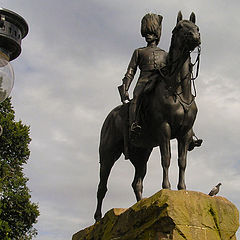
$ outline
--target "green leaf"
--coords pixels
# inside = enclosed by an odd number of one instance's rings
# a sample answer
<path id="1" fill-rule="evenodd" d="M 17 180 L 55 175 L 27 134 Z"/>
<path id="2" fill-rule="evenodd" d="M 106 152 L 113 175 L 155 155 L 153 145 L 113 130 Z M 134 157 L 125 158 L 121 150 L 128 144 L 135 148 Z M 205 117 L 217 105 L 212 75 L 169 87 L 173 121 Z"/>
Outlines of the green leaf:
<path id="1" fill-rule="evenodd" d="M 27 162 L 29 158 L 30 152 L 28 147 L 31 140 L 30 136 L 30 127 L 25 125 L 20 121 L 15 121 L 15 113 L 12 106 L 10 97 L 0 104 L 0 124 L 3 128 L 3 133 L 0 137 L 0 239 L 6 240 L 15 239 L 29 240 L 37 235 L 37 230 L 32 226 L 37 222 L 37 218 L 39 215 L 38 205 L 31 202 L 31 198 L 30 191 L 27 186 L 28 179 L 23 172 L 23 167 Z"/>

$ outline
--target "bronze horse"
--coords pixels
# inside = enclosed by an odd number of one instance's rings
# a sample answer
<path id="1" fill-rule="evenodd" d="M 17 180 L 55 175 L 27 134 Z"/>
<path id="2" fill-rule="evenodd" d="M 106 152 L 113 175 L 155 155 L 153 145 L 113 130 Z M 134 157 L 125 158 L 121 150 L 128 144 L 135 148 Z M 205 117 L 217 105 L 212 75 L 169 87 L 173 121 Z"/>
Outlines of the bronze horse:
<path id="1" fill-rule="evenodd" d="M 194 97 L 191 90 L 192 86 L 192 66 L 190 56 L 190 52 L 200 45 L 200 38 L 199 29 L 195 24 L 195 14 L 191 13 L 190 20 L 182 20 L 182 14 L 179 12 L 177 19 L 177 23 L 172 33 L 171 45 L 167 59 L 167 66 L 159 73 L 159 79 L 149 93 L 144 95 L 141 107 L 143 114 L 143 118 L 142 135 L 133 143 L 129 144 L 129 159 L 135 168 L 135 175 L 132 185 L 137 201 L 141 200 L 143 188 L 143 180 L 146 174 L 147 162 L 151 153 L 153 148 L 159 146 L 161 154 L 161 161 L 163 169 L 163 177 L 162 188 L 167 189 L 171 188 L 168 175 L 168 171 L 171 157 L 170 140 L 176 138 L 178 143 L 178 154 L 179 176 L 178 189 L 186 189 L 185 180 L 185 174 L 187 151 L 193 137 L 193 126 L 197 112 L 197 108 Z M 125 116 L 125 109 L 126 105 L 121 105 L 111 111 L 105 120 L 101 132 L 99 151 L 100 155 L 100 181 L 98 186 L 97 199 L 97 208 L 94 217 L 96 221 L 100 220 L 102 216 L 101 209 L 103 199 L 107 191 L 107 182 L 112 167 L 124 151 L 124 127 L 126 123 Z"/>

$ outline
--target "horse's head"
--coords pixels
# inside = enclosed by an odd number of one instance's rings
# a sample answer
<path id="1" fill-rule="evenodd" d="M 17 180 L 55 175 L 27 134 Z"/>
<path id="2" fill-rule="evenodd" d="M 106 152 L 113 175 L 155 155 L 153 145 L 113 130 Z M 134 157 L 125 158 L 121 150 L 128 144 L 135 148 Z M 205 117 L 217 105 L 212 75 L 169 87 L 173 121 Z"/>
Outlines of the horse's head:
<path id="1" fill-rule="evenodd" d="M 172 33 L 175 40 L 175 46 L 184 51 L 191 51 L 201 44 L 199 29 L 197 25 L 195 25 L 196 19 L 195 15 L 196 14 L 192 13 L 189 20 L 184 20 L 183 21 L 181 12 L 179 12 L 178 15 L 177 19 L 177 23 Z"/>

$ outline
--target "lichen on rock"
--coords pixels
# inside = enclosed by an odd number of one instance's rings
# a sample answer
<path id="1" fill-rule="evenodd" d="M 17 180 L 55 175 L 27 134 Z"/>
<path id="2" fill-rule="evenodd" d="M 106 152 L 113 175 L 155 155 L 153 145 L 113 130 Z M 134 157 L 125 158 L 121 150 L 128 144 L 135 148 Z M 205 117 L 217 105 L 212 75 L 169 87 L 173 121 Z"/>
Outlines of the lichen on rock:
<path id="1" fill-rule="evenodd" d="M 164 240 L 168 239 L 179 240 L 236 240 L 235 234 L 239 226 L 239 214 L 237 208 L 229 201 L 225 198 L 221 197 L 211 197 L 205 194 L 198 192 L 182 190 L 178 191 L 168 190 L 162 190 L 149 198 L 145 198 L 127 209 L 113 209 L 107 212 L 101 220 L 95 224 L 73 235 L 72 240 Z"/>

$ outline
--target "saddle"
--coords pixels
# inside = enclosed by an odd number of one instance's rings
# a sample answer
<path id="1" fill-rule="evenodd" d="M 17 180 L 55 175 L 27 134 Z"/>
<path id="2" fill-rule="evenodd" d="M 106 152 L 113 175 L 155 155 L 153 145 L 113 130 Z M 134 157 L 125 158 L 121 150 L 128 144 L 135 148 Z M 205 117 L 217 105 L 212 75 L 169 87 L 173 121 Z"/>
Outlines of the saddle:
<path id="1" fill-rule="evenodd" d="M 155 78 L 156 79 L 152 79 L 147 82 L 145 87 L 143 91 L 143 94 L 148 94 L 153 90 L 155 86 L 157 81 L 159 81 L 159 80 Z"/>

